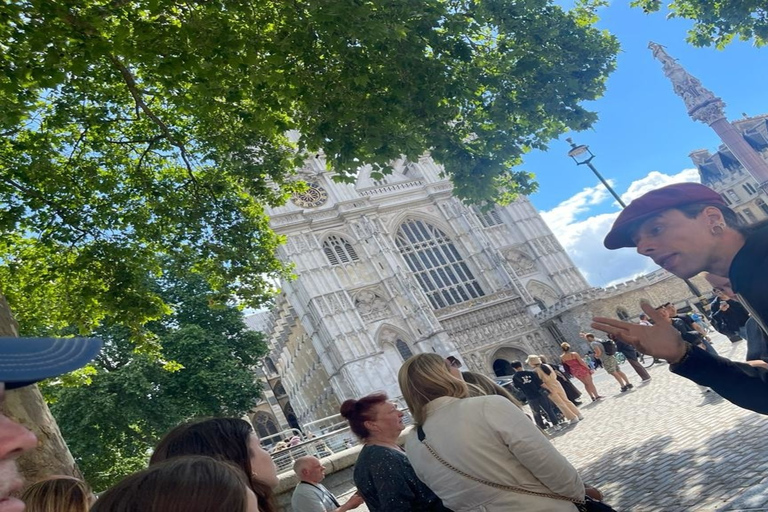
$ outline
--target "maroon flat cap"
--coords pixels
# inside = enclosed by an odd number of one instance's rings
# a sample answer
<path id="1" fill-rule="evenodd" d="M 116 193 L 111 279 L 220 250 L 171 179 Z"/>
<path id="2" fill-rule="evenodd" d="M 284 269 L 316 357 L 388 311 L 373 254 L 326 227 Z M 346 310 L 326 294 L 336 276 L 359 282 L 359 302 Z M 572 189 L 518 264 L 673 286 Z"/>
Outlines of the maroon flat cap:
<path id="1" fill-rule="evenodd" d="M 690 204 L 699 203 L 727 206 L 721 196 L 713 190 L 701 184 L 688 182 L 669 185 L 649 192 L 635 199 L 621 212 L 604 240 L 604 246 L 611 250 L 626 247 L 635 247 L 636 245 L 631 239 L 633 228 L 641 221 L 670 209 Z"/>

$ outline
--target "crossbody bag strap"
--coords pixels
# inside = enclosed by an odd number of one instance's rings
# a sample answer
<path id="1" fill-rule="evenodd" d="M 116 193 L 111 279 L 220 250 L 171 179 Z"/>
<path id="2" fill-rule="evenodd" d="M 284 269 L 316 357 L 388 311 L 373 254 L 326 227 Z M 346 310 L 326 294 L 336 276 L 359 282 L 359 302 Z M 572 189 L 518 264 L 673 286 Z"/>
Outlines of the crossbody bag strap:
<path id="1" fill-rule="evenodd" d="M 523 494 L 550 498 L 558 500 L 571 502 L 575 504 L 585 504 L 585 499 L 580 500 L 556 494 L 543 493 L 534 491 L 527 490 L 522 488 L 488 481 L 469 474 L 457 468 L 449 463 L 438 454 L 426 441 L 426 437 L 422 427 L 418 425 L 417 430 L 417 435 L 419 440 L 428 450 L 436 460 L 446 467 L 464 477 L 474 481 L 494 488 L 506 490 Z"/>
<path id="2" fill-rule="evenodd" d="M 323 494 L 323 495 L 328 497 L 337 508 L 341 506 L 334 495 L 326 489 L 322 488 L 317 485 L 310 482 L 304 481 L 302 479 L 301 483 L 312 486 Z"/>

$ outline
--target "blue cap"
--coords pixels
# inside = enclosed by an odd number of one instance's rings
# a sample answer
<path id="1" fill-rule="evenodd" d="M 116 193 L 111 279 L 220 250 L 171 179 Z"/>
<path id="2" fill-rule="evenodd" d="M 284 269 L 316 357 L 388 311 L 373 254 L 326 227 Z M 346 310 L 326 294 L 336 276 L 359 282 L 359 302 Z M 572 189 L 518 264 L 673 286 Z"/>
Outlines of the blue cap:
<path id="1" fill-rule="evenodd" d="M 5 383 L 6 390 L 29 385 L 41 380 L 65 374 L 84 366 L 98 354 L 103 343 L 97 338 L 34 338 L 0 337 L 0 382 Z"/>

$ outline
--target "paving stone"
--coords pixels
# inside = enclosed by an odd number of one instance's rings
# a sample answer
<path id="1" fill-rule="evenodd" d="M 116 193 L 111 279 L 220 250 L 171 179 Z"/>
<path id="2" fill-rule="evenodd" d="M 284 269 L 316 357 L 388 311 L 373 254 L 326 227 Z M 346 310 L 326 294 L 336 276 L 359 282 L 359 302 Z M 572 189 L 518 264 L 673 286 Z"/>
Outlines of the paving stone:
<path id="1" fill-rule="evenodd" d="M 587 404 L 580 408 L 586 420 L 552 438 L 552 443 L 579 471 L 585 482 L 597 486 L 604 492 L 607 502 L 620 512 L 737 512 L 768 511 L 768 453 L 765 443 L 768 438 L 768 417 L 739 408 L 713 393 L 702 394 L 695 384 L 668 371 L 668 366 L 664 364 L 651 367 L 652 382 L 624 394 L 620 394 L 614 379 L 600 369 L 594 376 L 600 393 L 610 397 L 603 401 Z M 732 344 L 722 335 L 712 335 L 715 347 L 724 356 L 743 361 L 747 343 Z M 640 381 L 629 365 L 623 364 L 622 369 L 634 384 Z M 361 512 L 368 510 L 363 506 L 355 510 Z"/>
<path id="2" fill-rule="evenodd" d="M 624 395 L 612 394 L 616 382 L 601 369 L 594 376 L 599 392 L 610 397 L 594 406 L 581 408 L 586 421 L 554 439 L 553 443 L 580 472 L 585 481 L 602 489 L 608 502 L 621 511 L 655 512 L 721 510 L 768 510 L 768 466 L 765 443 L 768 438 L 768 417 L 739 408 L 713 393 L 702 394 L 694 383 L 672 374 L 665 365 L 649 369 L 653 381 Z M 714 335 L 715 346 L 721 353 L 742 361 L 746 343 L 731 344 L 724 336 Z M 623 369 L 634 383 L 639 379 L 627 364 Z"/>

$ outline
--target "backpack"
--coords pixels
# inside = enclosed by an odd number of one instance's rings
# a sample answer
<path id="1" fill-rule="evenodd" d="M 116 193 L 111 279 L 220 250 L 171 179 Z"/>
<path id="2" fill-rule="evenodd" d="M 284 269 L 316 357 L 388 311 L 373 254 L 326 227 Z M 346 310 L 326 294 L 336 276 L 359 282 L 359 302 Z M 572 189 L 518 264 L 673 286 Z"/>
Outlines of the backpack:
<path id="1" fill-rule="evenodd" d="M 616 343 L 612 340 L 608 339 L 610 340 L 601 340 L 601 344 L 606 355 L 615 355 L 617 352 L 617 347 Z"/>

